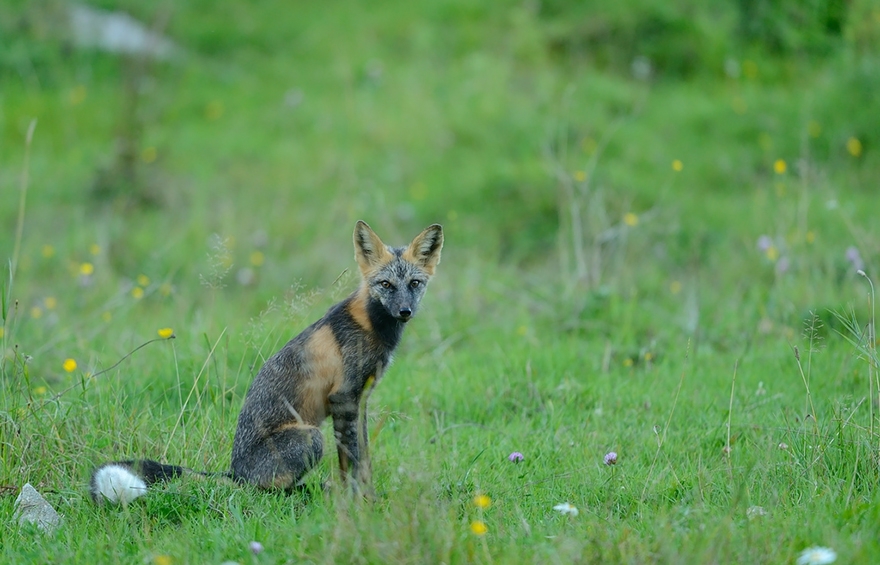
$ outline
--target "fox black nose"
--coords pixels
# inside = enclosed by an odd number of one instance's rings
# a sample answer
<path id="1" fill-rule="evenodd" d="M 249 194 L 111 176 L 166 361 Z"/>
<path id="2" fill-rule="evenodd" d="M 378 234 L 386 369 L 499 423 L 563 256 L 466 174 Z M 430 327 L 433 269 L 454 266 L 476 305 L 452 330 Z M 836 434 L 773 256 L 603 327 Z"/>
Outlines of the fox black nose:
<path id="1" fill-rule="evenodd" d="M 399 314 L 400 318 L 405 319 L 406 319 L 410 318 L 412 314 L 412 310 L 408 307 L 404 307 L 400 309 Z"/>

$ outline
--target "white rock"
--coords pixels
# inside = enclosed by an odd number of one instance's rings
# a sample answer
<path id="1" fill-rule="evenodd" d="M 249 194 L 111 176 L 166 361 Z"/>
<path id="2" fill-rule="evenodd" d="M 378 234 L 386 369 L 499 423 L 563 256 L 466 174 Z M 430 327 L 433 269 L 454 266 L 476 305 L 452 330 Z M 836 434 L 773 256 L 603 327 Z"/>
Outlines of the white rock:
<path id="1" fill-rule="evenodd" d="M 61 517 L 54 509 L 34 488 L 29 482 L 22 487 L 21 492 L 15 502 L 15 513 L 20 524 L 29 523 L 35 524 L 41 529 L 47 532 L 51 532 L 61 524 Z"/>

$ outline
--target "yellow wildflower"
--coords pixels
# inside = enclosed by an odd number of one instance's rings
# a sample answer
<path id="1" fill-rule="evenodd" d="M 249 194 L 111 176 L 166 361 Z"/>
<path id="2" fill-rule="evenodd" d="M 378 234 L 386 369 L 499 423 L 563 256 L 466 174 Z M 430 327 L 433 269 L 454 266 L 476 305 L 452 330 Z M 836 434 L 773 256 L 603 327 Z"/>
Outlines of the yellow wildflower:
<path id="1" fill-rule="evenodd" d="M 94 265 L 89 262 L 85 262 L 80 265 L 79 270 L 80 275 L 85 276 L 91 276 L 94 272 Z"/>
<path id="2" fill-rule="evenodd" d="M 71 105 L 75 106 L 81 104 L 86 98 L 87 94 L 87 90 L 85 86 L 81 85 L 77 85 L 70 91 L 69 98 Z"/>
<path id="3" fill-rule="evenodd" d="M 626 225 L 633 227 L 637 225 L 639 221 L 639 219 L 637 215 L 631 212 L 629 212 L 624 215 L 623 220 Z"/>
<path id="4" fill-rule="evenodd" d="M 94 244 L 91 244 L 89 250 L 91 255 L 95 256 L 99 255 L 101 251 L 101 247 L 96 243 L 92 243 Z"/>
<path id="5" fill-rule="evenodd" d="M 488 532 L 488 528 L 486 524 L 480 520 L 476 520 L 471 523 L 470 528 L 472 532 L 476 535 L 480 536 L 484 535 Z"/>
<path id="6" fill-rule="evenodd" d="M 578 182 L 582 182 L 586 181 L 587 176 L 584 170 L 579 170 L 574 172 L 574 179 Z"/>
<path id="7" fill-rule="evenodd" d="M 172 328 L 161 328 L 157 332 L 160 338 L 167 339 L 174 336 L 174 333 Z"/>
<path id="8" fill-rule="evenodd" d="M 41 251 L 42 256 L 47 259 L 52 257 L 53 256 L 54 256 L 55 251 L 53 246 L 48 244 L 44 244 L 42 248 Z"/>
<path id="9" fill-rule="evenodd" d="M 862 152 L 862 144 L 860 140 L 855 137 L 850 137 L 847 142 L 846 145 L 848 152 L 854 157 L 859 157 Z"/>
<path id="10" fill-rule="evenodd" d="M 263 253 L 257 250 L 251 253 L 250 258 L 250 262 L 253 266 L 258 267 L 263 265 L 265 258 Z"/>
<path id="11" fill-rule="evenodd" d="M 151 146 L 144 149 L 141 154 L 141 158 L 144 163 L 150 164 L 156 161 L 157 157 L 157 148 Z"/>
<path id="12" fill-rule="evenodd" d="M 40 306 L 35 306 L 30 309 L 30 314 L 33 319 L 37 319 L 41 318 L 43 314 L 43 310 Z"/>
<path id="13" fill-rule="evenodd" d="M 69 358 L 64 361 L 62 365 L 63 369 L 67 372 L 72 372 L 76 370 L 77 367 L 77 363 L 73 358 Z"/>
<path id="14" fill-rule="evenodd" d="M 44 299 L 44 304 L 47 310 L 54 310 L 57 305 L 57 299 L 54 297 L 50 296 Z"/>
<path id="15" fill-rule="evenodd" d="M 138 300 L 144 297 L 144 289 L 139 286 L 137 286 L 132 289 L 131 293 L 132 297 Z"/>
<path id="16" fill-rule="evenodd" d="M 171 557 L 167 555 L 158 555 L 153 558 L 153 565 L 172 565 L 173 561 Z"/>
<path id="17" fill-rule="evenodd" d="M 224 108 L 223 103 L 217 100 L 213 100 L 206 105 L 205 114 L 206 118 L 211 121 L 219 119 L 224 113 Z"/>
<path id="18" fill-rule="evenodd" d="M 475 506 L 481 509 L 485 509 L 489 507 L 491 503 L 491 499 L 487 495 L 482 494 L 475 496 L 473 501 Z"/>
<path id="19" fill-rule="evenodd" d="M 781 159 L 777 159 L 774 163 L 774 170 L 776 174 L 784 174 L 787 169 L 787 164 L 785 160 Z"/>
<path id="20" fill-rule="evenodd" d="M 676 172 L 681 172 L 683 169 L 683 164 L 681 160 L 677 159 L 676 159 L 672 161 L 672 169 Z"/>
<path id="21" fill-rule="evenodd" d="M 150 284 L 150 280 L 149 277 L 144 274 L 140 274 L 137 278 L 137 284 L 142 287 L 146 287 Z"/>

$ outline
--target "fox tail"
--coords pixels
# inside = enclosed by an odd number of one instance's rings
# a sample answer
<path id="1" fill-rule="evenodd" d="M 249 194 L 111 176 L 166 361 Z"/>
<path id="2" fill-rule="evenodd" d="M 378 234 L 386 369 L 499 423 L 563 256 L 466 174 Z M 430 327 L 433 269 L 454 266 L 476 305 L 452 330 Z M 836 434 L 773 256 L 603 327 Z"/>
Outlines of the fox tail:
<path id="1" fill-rule="evenodd" d="M 148 487 L 156 483 L 162 482 L 188 474 L 209 475 L 228 475 L 228 473 L 213 473 L 197 472 L 182 466 L 162 464 L 154 460 L 142 459 L 107 463 L 98 467 L 93 471 L 90 482 L 90 495 L 95 502 L 100 504 L 105 502 L 116 503 L 126 505 L 141 496 L 147 493 Z"/>

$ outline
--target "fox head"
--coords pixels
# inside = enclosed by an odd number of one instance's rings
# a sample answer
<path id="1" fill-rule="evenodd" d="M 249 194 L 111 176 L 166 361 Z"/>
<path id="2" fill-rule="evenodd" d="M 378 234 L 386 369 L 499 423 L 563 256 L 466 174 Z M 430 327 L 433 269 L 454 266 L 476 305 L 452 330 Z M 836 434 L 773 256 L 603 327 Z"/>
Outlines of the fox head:
<path id="1" fill-rule="evenodd" d="M 407 247 L 387 247 L 370 227 L 364 221 L 358 221 L 355 227 L 353 236 L 356 259 L 367 291 L 373 304 L 380 304 L 387 314 L 399 321 L 406 322 L 414 316 L 420 301 L 440 259 L 443 242 L 443 234 L 441 225 L 435 224 L 428 227 L 415 237 Z"/>

